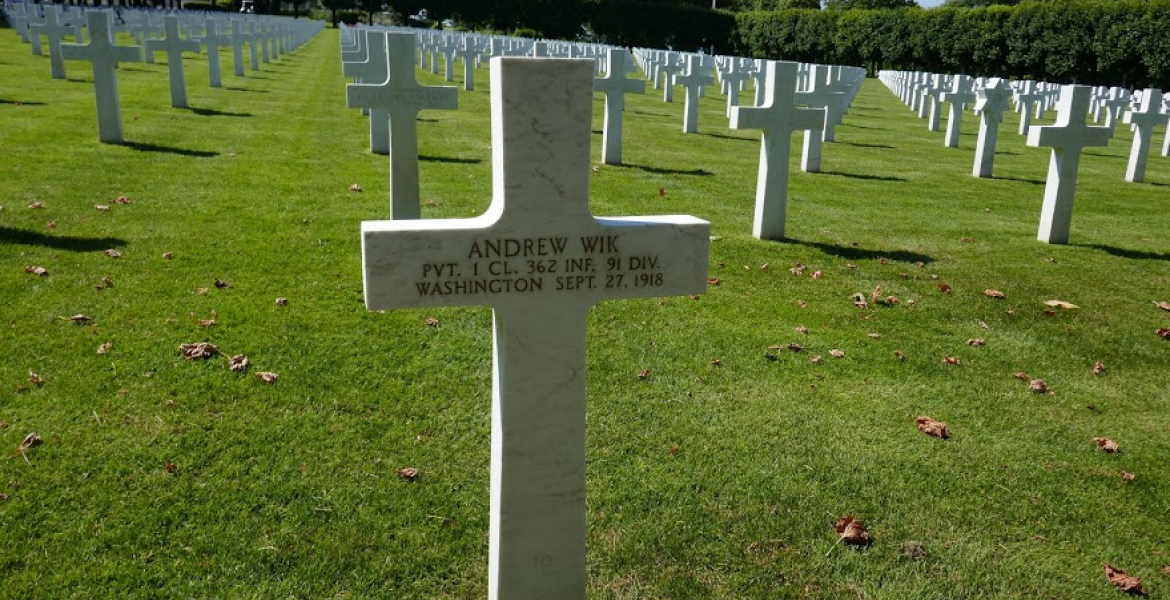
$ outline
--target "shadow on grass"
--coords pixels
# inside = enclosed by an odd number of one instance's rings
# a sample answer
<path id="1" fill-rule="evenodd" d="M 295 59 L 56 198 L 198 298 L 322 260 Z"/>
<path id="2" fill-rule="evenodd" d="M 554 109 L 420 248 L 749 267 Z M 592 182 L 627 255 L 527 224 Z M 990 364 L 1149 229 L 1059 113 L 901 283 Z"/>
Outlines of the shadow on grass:
<path id="1" fill-rule="evenodd" d="M 1004 151 L 996 150 L 995 155 L 1003 155 L 1018 156 L 1022 154 L 1018 152 L 1008 151 Z"/>
<path id="2" fill-rule="evenodd" d="M 896 147 L 892 146 L 883 144 L 870 144 L 850 142 L 838 142 L 842 145 L 865 148 L 888 149 L 893 149 Z"/>
<path id="3" fill-rule="evenodd" d="M 153 73 L 157 72 L 156 70 L 128 67 L 119 66 L 118 70 L 121 71 L 130 72 Z M 165 66 L 165 63 L 163 63 L 159 66 Z"/>
<path id="4" fill-rule="evenodd" d="M 25 106 L 45 106 L 47 103 L 39 102 L 29 102 L 0 98 L 0 104 L 5 104 Z"/>
<path id="5" fill-rule="evenodd" d="M 672 118 L 675 116 L 667 113 L 652 112 L 637 110 L 631 110 L 628 112 L 635 114 L 650 116 L 661 117 L 668 117 Z"/>
<path id="6" fill-rule="evenodd" d="M 993 176 L 989 179 L 998 180 L 1013 181 L 1031 184 L 1036 185 L 1046 185 L 1046 181 L 1042 180 L 1013 177 L 1005 176 Z"/>
<path id="7" fill-rule="evenodd" d="M 416 121 L 418 122 L 435 123 L 440 121 L 438 119 L 428 118 L 417 118 Z"/>
<path id="8" fill-rule="evenodd" d="M 167 153 L 191 157 L 212 157 L 219 156 L 219 152 L 209 151 L 192 150 L 141 142 L 134 142 L 124 141 L 120 145 L 136 151 L 147 152 Z"/>
<path id="9" fill-rule="evenodd" d="M 266 94 L 271 92 L 267 90 L 256 90 L 237 87 L 230 87 L 226 86 L 221 89 L 233 91 L 247 92 L 254 93 L 262 93 Z"/>
<path id="10" fill-rule="evenodd" d="M 757 143 L 759 142 L 759 138 L 747 138 L 715 133 L 697 133 L 697 135 L 731 140 Z"/>
<path id="11" fill-rule="evenodd" d="M 1113 159 L 1120 160 L 1127 160 L 1127 157 L 1123 156 L 1113 155 L 1108 155 L 1091 152 L 1083 152 L 1084 155 L 1091 156 Z"/>
<path id="12" fill-rule="evenodd" d="M 0 244 L 17 244 L 43 246 L 59 250 L 79 252 L 98 251 L 116 247 L 122 247 L 126 245 L 127 241 L 117 238 L 91 238 L 68 236 L 47 235 L 39 232 L 0 226 Z"/>
<path id="13" fill-rule="evenodd" d="M 655 167 L 626 163 L 619 165 L 605 165 L 609 167 L 626 168 L 635 169 L 654 174 L 678 175 L 699 176 L 712 176 L 713 173 L 704 169 L 698 169 L 684 170 Z"/>
<path id="14" fill-rule="evenodd" d="M 443 163 L 464 164 L 478 164 L 484 162 L 480 159 L 461 158 L 449 157 L 439 157 L 435 156 L 419 155 L 419 160 L 422 161 Z"/>
<path id="15" fill-rule="evenodd" d="M 821 171 L 820 174 L 850 178 L 854 179 L 880 181 L 903 182 L 908 181 L 907 179 L 899 177 L 858 174 L 827 171 Z"/>
<path id="16" fill-rule="evenodd" d="M 72 83 L 82 83 L 91 84 L 93 83 L 92 79 L 84 79 L 68 77 L 64 80 Z"/>
<path id="17" fill-rule="evenodd" d="M 196 115 L 203 116 L 214 116 L 237 117 L 252 117 L 252 113 L 240 113 L 221 111 L 213 109 L 190 107 L 185 107 L 185 109 Z"/>
<path id="18" fill-rule="evenodd" d="M 867 130 L 880 131 L 888 131 L 887 128 L 876 127 L 864 126 L 847 123 L 842 123 L 841 126 L 850 127 L 850 128 Z"/>
<path id="19" fill-rule="evenodd" d="M 828 255 L 853 260 L 876 260 L 884 258 L 893 261 L 912 263 L 921 262 L 925 264 L 933 263 L 933 259 L 931 256 L 914 252 L 901 250 L 872 250 L 850 246 L 786 238 L 777 243 L 787 243 L 816 249 Z"/>
<path id="20" fill-rule="evenodd" d="M 245 76 L 250 79 L 265 80 L 272 80 L 272 78 L 259 75 L 254 75 L 248 74 L 250 75 Z"/>
<path id="21" fill-rule="evenodd" d="M 1170 253 L 1162 253 L 1141 251 L 1096 244 L 1069 244 L 1073 246 L 1089 248 L 1100 250 L 1112 255 L 1128 259 L 1147 260 L 1155 260 L 1170 261 Z"/>

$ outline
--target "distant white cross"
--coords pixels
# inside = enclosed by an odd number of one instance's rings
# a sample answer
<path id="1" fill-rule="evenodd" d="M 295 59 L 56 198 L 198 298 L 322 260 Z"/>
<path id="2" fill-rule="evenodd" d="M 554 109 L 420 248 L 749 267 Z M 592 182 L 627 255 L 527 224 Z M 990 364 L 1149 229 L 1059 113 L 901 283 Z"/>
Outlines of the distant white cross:
<path id="1" fill-rule="evenodd" d="M 608 52 L 608 68 L 606 77 L 594 79 L 594 90 L 605 94 L 605 106 L 603 134 L 602 162 L 605 164 L 618 165 L 622 164 L 623 113 L 625 105 L 624 98 L 625 93 L 644 94 L 645 82 L 640 80 L 626 78 L 628 53 L 625 49 L 611 48 Z"/>
<path id="2" fill-rule="evenodd" d="M 182 56 L 183 52 L 199 53 L 201 46 L 199 42 L 192 40 L 182 40 L 179 28 L 179 19 L 177 15 L 166 15 L 164 19 L 165 37 L 161 39 L 151 39 L 146 41 L 146 52 L 152 54 L 156 52 L 165 52 L 167 56 L 168 67 L 170 82 L 171 107 L 182 108 L 188 106 Z"/>
<path id="3" fill-rule="evenodd" d="M 111 12 L 103 10 L 91 10 L 86 13 L 90 41 L 86 44 L 61 44 L 62 56 L 68 60 L 88 60 L 92 65 L 97 111 L 99 140 L 104 143 L 120 143 L 124 141 L 123 130 L 115 71 L 119 62 L 142 62 L 142 51 L 140 46 L 118 46 L 114 42 L 111 30 Z"/>

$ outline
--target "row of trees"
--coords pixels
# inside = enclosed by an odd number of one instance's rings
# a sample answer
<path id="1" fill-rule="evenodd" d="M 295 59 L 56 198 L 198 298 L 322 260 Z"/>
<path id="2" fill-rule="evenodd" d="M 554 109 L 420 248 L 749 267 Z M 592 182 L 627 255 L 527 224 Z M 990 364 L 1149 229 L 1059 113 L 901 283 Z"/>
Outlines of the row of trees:
<path id="1" fill-rule="evenodd" d="M 1080 0 L 1069 2 L 1022 3 L 1016 6 L 856 11 L 841 12 L 802 10 L 744 13 L 737 15 L 731 43 L 733 53 L 747 56 L 867 66 L 872 71 L 887 68 L 1046 80 L 1056 82 L 1169 88 L 1170 82 L 1170 0 Z"/>

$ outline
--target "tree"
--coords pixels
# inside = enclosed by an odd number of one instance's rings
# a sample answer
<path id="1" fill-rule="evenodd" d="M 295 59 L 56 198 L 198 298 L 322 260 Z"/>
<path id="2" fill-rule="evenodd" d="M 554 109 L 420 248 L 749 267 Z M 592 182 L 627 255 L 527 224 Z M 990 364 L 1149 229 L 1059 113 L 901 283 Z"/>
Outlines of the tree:
<path id="1" fill-rule="evenodd" d="M 374 13 L 381 12 L 385 7 L 383 0 L 357 0 L 357 7 L 367 15 L 368 24 L 372 26 Z"/>
<path id="2" fill-rule="evenodd" d="M 830 10 L 867 9 L 892 9 L 918 7 L 919 5 L 913 0 L 826 0 L 825 5 L 825 9 Z"/>
<path id="3" fill-rule="evenodd" d="M 338 11 L 351 9 L 355 8 L 355 0 L 321 0 L 322 6 L 331 12 L 331 21 L 334 28 L 338 27 Z"/>

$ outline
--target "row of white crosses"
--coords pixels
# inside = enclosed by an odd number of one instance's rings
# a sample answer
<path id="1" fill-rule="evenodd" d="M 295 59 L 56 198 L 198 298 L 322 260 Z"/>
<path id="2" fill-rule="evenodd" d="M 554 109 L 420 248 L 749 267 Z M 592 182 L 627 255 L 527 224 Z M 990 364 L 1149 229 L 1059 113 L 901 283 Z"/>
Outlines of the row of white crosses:
<path id="1" fill-rule="evenodd" d="M 1062 86 L 1059 91 L 1057 122 L 1051 126 L 1029 126 L 1034 106 L 1038 114 L 1047 103 L 1049 85 L 1026 81 L 1013 86 L 998 78 L 980 81 L 975 108 L 981 119 L 972 175 L 991 178 L 998 128 L 1013 92 L 1021 115 L 1021 133 L 1026 132 L 1028 146 L 1052 148 L 1038 235 L 1038 239 L 1050 243 L 1068 243 L 1080 156 L 1082 148 L 1106 146 L 1114 133 L 1111 114 L 1124 95 L 1116 91 L 1077 85 Z M 1143 180 L 1155 126 L 1170 124 L 1170 112 L 1164 105 L 1161 90 L 1147 89 L 1140 94 L 1140 102 L 1124 114 L 1123 123 L 1133 126 L 1134 134 L 1125 176 L 1126 181 L 1139 182 Z M 880 79 L 896 94 L 911 106 L 917 98 L 924 106 L 929 95 L 938 88 L 937 77 L 926 73 L 882 72 Z M 1087 126 L 1086 119 L 1093 110 L 1094 94 L 1098 109 L 1108 112 L 1104 126 Z M 968 100 L 969 96 L 965 94 L 953 98 L 956 102 Z M 1165 144 L 1170 148 L 1170 131 Z M 957 76 L 955 90 L 961 87 Z"/>
<path id="2" fill-rule="evenodd" d="M 212 87 L 220 87 L 218 51 L 225 39 L 218 35 L 216 18 L 205 18 L 204 35 L 199 40 L 182 38 L 179 15 L 172 14 L 163 16 L 165 37 L 145 40 L 145 48 L 135 45 L 123 46 L 116 43 L 112 11 L 92 10 L 84 12 L 89 36 L 88 43 L 75 33 L 76 44 L 62 43 L 61 11 L 56 6 L 48 6 L 37 24 L 31 22 L 39 18 L 26 12 L 31 39 L 39 40 L 42 33 L 49 38 L 52 77 L 65 78 L 65 60 L 85 60 L 90 62 L 93 74 L 99 140 L 104 143 L 123 143 L 124 135 L 116 76 L 116 67 L 123 62 L 140 62 L 157 52 L 167 52 L 172 107 L 187 107 L 186 83 L 182 59 L 182 53 L 198 53 L 205 45 L 209 50 L 209 79 Z M 321 23 L 309 22 L 296 28 L 280 26 L 281 35 L 273 38 L 275 48 L 283 46 L 286 50 L 300 45 L 321 29 Z M 240 29 L 240 22 L 234 22 L 234 38 Z M 261 26 L 275 34 L 279 30 L 275 27 Z M 251 44 L 254 49 L 258 38 L 251 37 Z M 127 15 L 134 15 L 134 11 L 126 11 Z"/>

